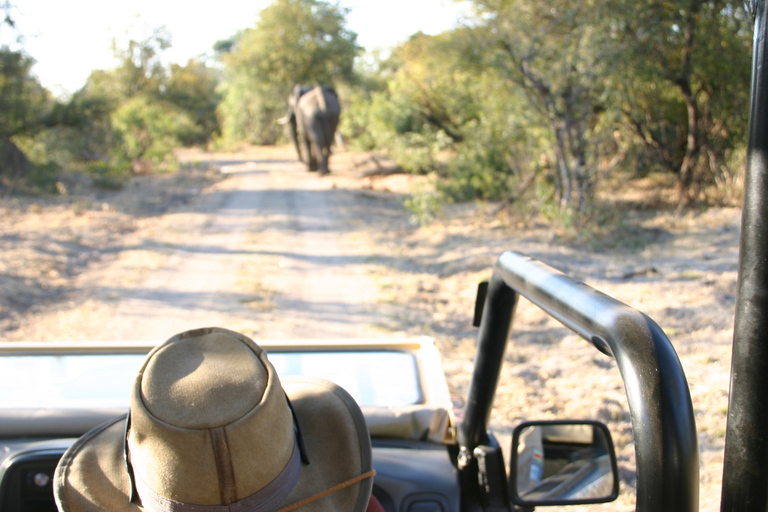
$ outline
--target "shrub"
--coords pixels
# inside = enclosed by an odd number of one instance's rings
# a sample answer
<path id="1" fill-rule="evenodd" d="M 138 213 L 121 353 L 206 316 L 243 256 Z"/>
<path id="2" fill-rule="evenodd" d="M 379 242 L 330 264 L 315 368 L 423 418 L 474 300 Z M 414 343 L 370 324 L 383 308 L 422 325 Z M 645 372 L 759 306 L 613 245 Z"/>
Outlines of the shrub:
<path id="1" fill-rule="evenodd" d="M 111 116 L 111 125 L 117 139 L 111 155 L 114 164 L 118 167 L 127 163 L 136 171 L 154 169 L 175 169 L 176 163 L 172 151 L 196 129 L 187 114 L 179 108 L 165 102 L 150 102 L 146 97 L 138 96 L 126 101 Z"/>

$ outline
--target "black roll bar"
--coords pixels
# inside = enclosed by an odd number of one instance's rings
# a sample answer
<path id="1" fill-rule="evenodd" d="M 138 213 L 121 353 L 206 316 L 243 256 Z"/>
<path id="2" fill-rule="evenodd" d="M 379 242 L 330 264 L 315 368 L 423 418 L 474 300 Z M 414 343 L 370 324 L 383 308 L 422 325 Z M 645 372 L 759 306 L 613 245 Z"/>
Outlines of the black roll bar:
<path id="1" fill-rule="evenodd" d="M 469 388 L 464 420 L 459 427 L 458 440 L 462 452 L 469 453 L 477 446 L 486 442 L 489 417 L 518 294 L 523 296 L 593 344 L 601 351 L 614 357 L 624 382 L 634 433 L 637 470 L 637 510 L 643 512 L 693 512 L 698 510 L 699 473 L 697 436 L 689 388 L 679 360 L 668 338 L 654 321 L 642 313 L 523 254 L 506 251 L 497 261 L 489 287 L 478 337 L 478 354 Z"/>
<path id="2" fill-rule="evenodd" d="M 734 332 L 729 403 L 725 448 L 721 510 L 742 512 L 763 511 L 768 509 L 768 126 L 768 17 L 765 0 L 755 0 L 751 2 L 754 20 L 750 121 L 740 251 L 738 286 Z"/>

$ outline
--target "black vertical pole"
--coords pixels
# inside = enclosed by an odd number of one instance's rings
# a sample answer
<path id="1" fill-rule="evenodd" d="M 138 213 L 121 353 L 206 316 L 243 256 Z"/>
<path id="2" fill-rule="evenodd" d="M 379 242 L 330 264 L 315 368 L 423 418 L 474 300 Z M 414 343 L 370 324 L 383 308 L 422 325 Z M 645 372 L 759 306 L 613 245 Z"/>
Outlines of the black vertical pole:
<path id="1" fill-rule="evenodd" d="M 754 38 L 749 136 L 741 237 L 737 303 L 734 332 L 729 407 L 726 436 L 721 510 L 737 512 L 768 511 L 768 71 L 768 44 L 765 0 L 753 0 L 752 5 L 754 18 Z"/>
<path id="2" fill-rule="evenodd" d="M 488 496 L 483 493 L 479 486 L 480 469 L 474 453 L 475 448 L 489 443 L 488 423 L 510 333 L 511 324 L 519 297 L 513 289 L 506 285 L 502 277 L 495 272 L 489 283 L 478 334 L 476 355 L 465 407 L 464 418 L 457 430 L 458 445 L 457 462 L 462 492 L 461 511 L 466 512 L 483 512 L 491 510 L 509 510 L 509 501 L 499 508 L 497 504 L 487 503 Z"/>
<path id="3" fill-rule="evenodd" d="M 488 438 L 487 432 L 489 419 L 504 357 L 506 347 L 510 334 L 511 324 L 518 300 L 518 294 L 506 284 L 501 276 L 494 272 L 489 286 L 478 337 L 478 346 L 468 393 L 464 419 L 459 426 L 457 434 L 460 447 L 471 454 L 475 447 L 486 442 Z"/>
<path id="4" fill-rule="evenodd" d="M 488 423 L 499 378 L 509 335 L 518 298 L 517 292 L 505 284 L 503 278 L 494 272 L 488 287 L 488 293 L 477 339 L 477 349 L 472 377 L 467 394 L 467 401 L 464 411 L 464 419 L 458 429 L 458 437 L 459 445 L 471 453 L 475 447 L 488 441 Z"/>

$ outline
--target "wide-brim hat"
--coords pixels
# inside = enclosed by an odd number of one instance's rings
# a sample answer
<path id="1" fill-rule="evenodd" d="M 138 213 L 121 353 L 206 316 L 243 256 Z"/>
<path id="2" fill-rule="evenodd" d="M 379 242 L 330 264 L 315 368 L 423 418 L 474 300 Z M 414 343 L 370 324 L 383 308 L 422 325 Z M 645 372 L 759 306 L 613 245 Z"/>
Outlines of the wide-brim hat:
<path id="1" fill-rule="evenodd" d="M 176 335 L 150 352 L 138 373 L 131 390 L 130 413 L 87 432 L 70 447 L 61 459 L 54 475 L 54 494 L 60 512 L 121 511 L 180 512 L 284 512 L 297 508 L 302 512 L 365 512 L 371 492 L 373 471 L 370 439 L 362 413 L 352 397 L 338 385 L 320 379 L 288 378 L 281 383 L 263 348 L 242 334 L 219 328 L 204 328 Z"/>

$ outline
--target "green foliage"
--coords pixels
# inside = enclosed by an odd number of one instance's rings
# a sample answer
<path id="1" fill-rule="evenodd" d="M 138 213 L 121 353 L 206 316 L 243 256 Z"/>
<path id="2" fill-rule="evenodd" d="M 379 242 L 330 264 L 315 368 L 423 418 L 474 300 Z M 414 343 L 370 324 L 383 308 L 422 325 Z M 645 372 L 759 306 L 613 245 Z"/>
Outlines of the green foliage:
<path id="1" fill-rule="evenodd" d="M 361 56 L 356 34 L 346 28 L 347 9 L 325 0 L 276 0 L 260 13 L 257 23 L 214 45 L 220 66 L 213 68 L 198 60 L 166 66 L 161 59 L 171 40 L 164 27 L 145 31 L 114 52 L 119 64 L 113 69 L 93 71 L 85 86 L 66 103 L 56 104 L 30 73 L 33 61 L 22 52 L 0 47 L 0 141 L 9 156 L 42 176 L 59 166 L 83 168 L 104 186 L 119 186 L 133 169 L 172 166 L 172 149 L 179 145 L 203 145 L 211 141 L 273 144 L 285 136 L 276 121 L 286 112 L 286 98 L 295 83 L 335 85 L 343 107 L 340 130 L 352 148 L 383 151 L 409 172 L 433 175 L 435 191 L 421 191 L 405 202 L 417 222 L 427 222 L 438 213 L 441 201 L 481 199 L 502 202 L 524 212 L 535 210 L 575 229 L 599 217 L 591 201 L 598 181 L 611 174 L 675 173 L 686 197 L 730 197 L 744 162 L 749 94 L 751 19 L 743 3 L 730 1 L 678 0 L 632 3 L 603 0 L 553 0 L 544 4 L 522 0 L 470 0 L 475 16 L 464 26 L 432 37 L 419 33 L 387 53 Z M 14 29 L 7 2 L 0 29 Z M 20 149 L 29 156 L 28 162 L 14 151 Z"/>
<path id="2" fill-rule="evenodd" d="M 139 95 L 158 96 L 166 81 L 167 70 L 161 61 L 162 52 L 171 46 L 171 37 L 164 26 L 150 30 L 148 34 L 139 34 L 138 39 L 130 38 L 125 48 L 118 47 L 116 42 L 113 42 L 113 53 L 120 64 L 110 72 L 111 78 L 111 86 L 117 88 L 119 96 L 123 98 L 129 98 Z"/>
<path id="3" fill-rule="evenodd" d="M 751 21 L 744 4 L 737 2 L 674 1 L 658 4 L 640 4 L 631 7 L 615 4 L 606 12 L 612 20 L 613 47 L 617 52 L 614 71 L 610 76 L 611 85 L 630 129 L 636 139 L 634 150 L 639 162 L 650 170 L 664 169 L 678 174 L 681 193 L 688 194 L 733 173 L 734 155 L 744 142 L 747 123 L 750 63 Z"/>
<path id="4" fill-rule="evenodd" d="M 434 36 L 417 35 L 393 50 L 391 56 L 366 67 L 364 84 L 353 90 L 341 128 L 356 148 L 384 151 L 410 172 L 437 172 L 439 197 L 456 200 L 501 200 L 517 209 L 535 209 L 577 229 L 594 217 L 595 205 L 591 203 L 599 179 L 616 172 L 648 173 L 662 170 L 688 176 L 680 181 L 695 193 L 706 188 L 709 198 L 713 187 L 734 187 L 737 165 L 742 165 L 747 113 L 750 41 L 749 18 L 741 3 L 676 0 L 665 3 L 622 4 L 606 0 L 556 0 L 542 4 L 520 0 L 473 0 L 475 16 L 467 26 Z"/>
<path id="5" fill-rule="evenodd" d="M 446 180 L 441 184 L 441 188 L 447 196 L 460 201 L 467 201 L 475 199 L 499 200 L 509 195 L 514 178 L 511 170 L 506 162 L 504 148 L 497 144 L 486 147 L 476 144 L 464 148 L 452 161 L 446 174 Z"/>
<path id="6" fill-rule="evenodd" d="M 415 132 L 427 127 L 440 130 L 455 142 L 462 142 L 465 137 L 463 130 L 467 123 L 477 118 L 480 100 L 474 92 L 475 75 L 465 66 L 460 56 L 463 49 L 462 40 L 455 36 L 461 33 L 450 33 L 432 37 L 417 33 L 405 44 L 396 49 L 388 65 L 393 69 L 392 77 L 388 82 L 389 94 L 394 101 L 409 106 L 407 116 L 397 119 L 394 128 L 397 133 Z"/>
<path id="7" fill-rule="evenodd" d="M 182 140 L 191 136 L 196 130 L 187 113 L 170 103 L 150 100 L 142 95 L 126 100 L 111 116 L 111 126 L 119 142 L 114 149 L 115 159 L 119 162 L 131 162 L 136 170 L 143 170 L 148 163 L 149 168 L 175 169 L 176 163 L 172 151 L 180 145 Z"/>
<path id="8" fill-rule="evenodd" d="M 45 129 L 52 102 L 48 93 L 30 73 L 34 61 L 21 51 L 12 50 L 7 47 L 0 47 L 0 185 L 8 181 L 29 185 L 37 189 L 48 189 L 51 181 L 48 177 L 54 169 L 50 166 L 37 166 L 26 157 L 23 148 L 24 143 Z M 6 19 L 3 25 L 13 25 L 6 7 Z"/>
<path id="9" fill-rule="evenodd" d="M 479 56 L 488 51 L 473 29 L 460 29 L 433 37 L 417 34 L 393 52 L 392 57 L 380 63 L 380 74 L 387 77 L 386 86 L 368 95 L 359 93 L 354 96 L 353 112 L 348 114 L 343 128 L 356 135 L 359 148 L 384 150 L 402 167 L 414 173 L 438 172 L 441 179 L 437 183 L 439 197 L 444 200 L 504 199 L 511 195 L 515 183 L 521 182 L 528 165 L 536 161 L 546 142 L 541 130 L 531 122 L 532 116 L 528 109 L 515 108 L 527 101 L 496 69 L 482 64 Z"/>
<path id="10" fill-rule="evenodd" d="M 66 166 L 79 161 L 104 160 L 109 158 L 114 138 L 110 123 L 110 115 L 124 99 L 119 96 L 116 89 L 110 87 L 109 73 L 104 71 L 93 71 L 84 87 L 75 93 L 66 104 L 58 104 L 54 110 L 52 117 L 54 128 L 47 138 L 51 151 L 58 154 L 57 161 Z"/>
<path id="11" fill-rule="evenodd" d="M 218 107 L 219 117 L 221 121 L 222 138 L 230 143 L 241 141 L 258 144 L 271 144 L 277 142 L 281 136 L 283 131 L 281 126 L 275 121 L 286 113 L 288 93 L 284 91 L 279 96 L 268 84 L 252 83 L 246 75 L 231 76 L 222 86 L 222 100 Z"/>
<path id="12" fill-rule="evenodd" d="M 281 137 L 282 129 L 275 121 L 286 112 L 288 95 L 295 84 L 335 84 L 352 81 L 354 60 L 360 49 L 356 41 L 357 35 L 345 28 L 348 9 L 320 0 L 276 0 L 262 11 L 254 28 L 244 30 L 236 34 L 234 45 L 219 45 L 226 50 L 222 55 L 224 65 L 223 100 L 219 109 L 224 139 L 265 144 L 273 143 Z"/>
<path id="13" fill-rule="evenodd" d="M 204 144 L 217 135 L 219 130 L 216 112 L 219 101 L 217 72 L 198 60 L 191 60 L 184 66 L 176 64 L 165 66 L 161 60 L 162 52 L 170 46 L 170 36 L 161 28 L 150 31 L 149 35 L 128 41 L 126 48 L 114 50 L 119 63 L 114 69 L 93 71 L 83 87 L 65 104 L 57 105 L 50 117 L 50 124 L 55 127 L 46 134 L 51 156 L 62 165 L 83 169 L 94 176 L 96 181 L 105 186 L 116 187 L 125 181 L 123 173 L 132 169 L 146 171 L 152 168 L 173 168 L 172 150 L 182 145 Z"/>
<path id="14" fill-rule="evenodd" d="M 425 226 L 430 224 L 442 213 L 442 206 L 446 199 L 439 191 L 430 190 L 425 187 L 420 187 L 413 191 L 403 202 L 404 207 L 411 213 L 410 222 L 415 225 Z"/>
<path id="15" fill-rule="evenodd" d="M 450 161 L 445 180 L 439 185 L 445 194 L 453 199 L 463 201 L 478 198 L 495 201 L 502 200 L 519 203 L 519 196 L 526 194 L 534 181 L 540 175 L 544 178 L 551 177 L 552 169 L 541 162 L 549 162 L 546 156 L 552 148 L 547 129 L 537 125 L 538 118 L 525 108 L 510 108 L 511 105 L 525 105 L 526 101 L 519 91 L 506 82 L 492 69 L 479 76 L 476 86 L 483 99 L 479 116 L 471 125 L 468 131 L 471 135 L 462 143 L 455 158 Z"/>
<path id="16" fill-rule="evenodd" d="M 35 61 L 22 52 L 10 50 L 6 47 L 0 47 L 0 138 L 8 138 L 15 135 L 28 134 L 39 130 L 45 125 L 45 117 L 51 105 L 50 95 L 31 74 L 31 68 Z"/>
<path id="17" fill-rule="evenodd" d="M 185 112 L 190 118 L 195 128 L 189 133 L 181 136 L 180 142 L 185 145 L 203 144 L 219 134 L 220 130 L 216 111 L 221 99 L 218 89 L 219 77 L 215 71 L 198 60 L 192 59 L 184 66 L 173 63 L 170 67 L 170 75 L 164 85 L 164 90 L 161 96 L 164 100 L 174 105 Z"/>
<path id="18" fill-rule="evenodd" d="M 31 74 L 32 59 L 22 52 L 0 47 L 0 144 L 5 161 L 0 164 L 0 173 L 29 176 L 31 181 L 46 181 L 59 168 L 80 169 L 92 175 L 98 185 L 118 188 L 124 182 L 132 169 L 146 171 L 156 168 L 173 168 L 172 150 L 181 145 L 204 144 L 219 132 L 216 110 L 219 102 L 217 73 L 199 61 L 192 60 L 185 65 L 165 66 L 161 53 L 170 46 L 170 36 L 163 27 L 149 30 L 129 40 L 124 48 L 112 47 L 118 64 L 114 69 L 93 71 L 84 86 L 66 102 L 54 102 Z M 9 17 L 4 24 L 14 25 Z"/>
<path id="19" fill-rule="evenodd" d="M 374 149 L 377 144 L 377 139 L 371 132 L 370 127 L 373 117 L 372 112 L 372 100 L 375 90 L 369 90 L 365 88 L 350 88 L 339 92 L 343 114 L 340 119 L 339 130 L 352 148 L 365 151 Z"/>
<path id="20" fill-rule="evenodd" d="M 129 181 L 132 174 L 130 165 L 126 162 L 116 162 L 92 161 L 85 164 L 85 172 L 90 175 L 95 186 L 110 190 L 119 190 Z"/>
<path id="21" fill-rule="evenodd" d="M 245 58 L 250 64 L 255 65 L 255 72 L 269 76 L 269 81 L 277 85 L 290 86 L 296 83 L 332 83 L 352 77 L 353 61 L 359 50 L 356 41 L 358 35 L 345 28 L 348 9 L 320 0 L 276 0 L 261 12 L 256 27 L 243 33 L 233 54 L 233 60 Z"/>
<path id="22" fill-rule="evenodd" d="M 545 4 L 514 0 L 501 2 L 476 2 L 489 21 L 486 30 L 478 32 L 480 39 L 485 39 L 490 50 L 487 62 L 512 84 L 526 100 L 524 104 L 531 113 L 526 119 L 526 129 L 547 130 L 548 140 L 544 155 L 553 164 L 549 170 L 555 186 L 555 198 L 561 210 L 573 210 L 577 216 L 585 214 L 591 197 L 597 170 L 598 141 L 603 139 L 601 130 L 615 130 L 601 121 L 606 110 L 604 76 L 611 67 L 606 50 L 600 2 L 589 0 L 549 2 Z"/>
<path id="23" fill-rule="evenodd" d="M 418 115 L 407 101 L 402 98 L 393 97 L 385 93 L 373 94 L 372 100 L 369 105 L 366 134 L 376 148 L 385 150 L 402 168 L 414 173 L 424 174 L 440 169 L 438 157 L 440 153 L 450 147 L 450 139 L 440 130 L 428 125 L 420 125 L 417 130 L 414 125 L 419 125 Z"/>
<path id="24" fill-rule="evenodd" d="M 355 138 L 355 147 L 385 151 L 403 168 L 415 173 L 426 173 L 445 169 L 443 158 L 466 138 L 465 130 L 479 114 L 477 97 L 474 93 L 472 73 L 459 65 L 455 48 L 457 40 L 450 34 L 433 37 L 418 33 L 395 50 L 390 57 L 377 63 L 378 70 L 368 71 L 361 83 L 368 83 L 369 91 L 359 90 L 352 93 L 350 108 L 345 111 L 341 129 L 349 137 Z M 377 80 L 369 78 L 373 72 L 378 74 Z"/>

